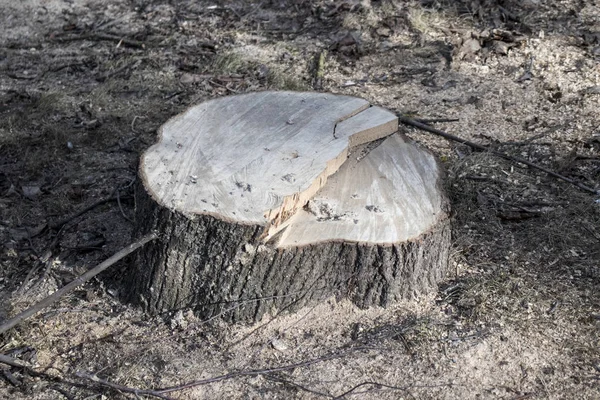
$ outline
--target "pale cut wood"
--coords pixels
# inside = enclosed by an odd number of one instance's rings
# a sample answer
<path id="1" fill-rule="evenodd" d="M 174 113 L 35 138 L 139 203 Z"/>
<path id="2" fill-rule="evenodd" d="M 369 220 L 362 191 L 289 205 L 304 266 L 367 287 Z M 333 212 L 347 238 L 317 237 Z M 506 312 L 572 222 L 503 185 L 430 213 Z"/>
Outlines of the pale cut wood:
<path id="1" fill-rule="evenodd" d="M 333 295 L 350 298 L 358 306 L 384 305 L 434 289 L 447 270 L 450 239 L 449 211 L 438 164 L 429 152 L 397 133 L 398 121 L 394 114 L 356 98 L 316 93 L 264 92 L 212 100 L 194 107 L 166 123 L 160 131 L 160 141 L 142 156 L 136 202 L 136 236 L 153 230 L 161 234 L 146 252 L 139 253 L 130 274 L 127 296 L 153 314 L 191 307 L 204 319 L 219 317 L 231 321 L 259 320 L 264 314 L 284 309 L 291 310 Z"/>
<path id="2" fill-rule="evenodd" d="M 346 159 L 349 146 L 384 137 L 397 130 L 397 116 L 380 108 L 369 108 L 369 103 L 362 99 L 328 94 L 289 92 L 261 92 L 212 100 L 192 108 L 165 124 L 160 131 L 160 141 L 143 154 L 140 173 L 148 189 L 161 204 L 188 214 L 211 214 L 230 221 L 262 224 L 272 229 L 306 203 Z"/>
<path id="3" fill-rule="evenodd" d="M 278 247 L 301 246 L 329 241 L 350 241 L 383 245 L 404 242 L 418 237 L 433 227 L 443 216 L 444 198 L 438 186 L 439 172 L 434 157 L 401 135 L 396 134 L 387 138 L 373 149 L 356 149 L 369 152 L 365 157 L 357 150 L 340 169 L 304 208 L 289 220 L 278 242 Z"/>

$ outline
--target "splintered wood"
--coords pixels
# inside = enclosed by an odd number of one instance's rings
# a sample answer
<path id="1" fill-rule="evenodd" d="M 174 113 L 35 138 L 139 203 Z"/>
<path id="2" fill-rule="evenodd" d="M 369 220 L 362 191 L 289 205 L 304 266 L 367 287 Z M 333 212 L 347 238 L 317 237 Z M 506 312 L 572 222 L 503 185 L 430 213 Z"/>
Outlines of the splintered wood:
<path id="1" fill-rule="evenodd" d="M 138 192 L 137 227 L 140 234 L 155 229 L 163 236 L 139 257 L 131 277 L 132 299 L 153 313 L 190 306 L 209 318 L 222 312 L 225 319 L 234 321 L 256 319 L 293 301 L 294 308 L 334 294 L 348 296 L 361 306 L 386 305 L 392 300 L 421 292 L 434 285 L 446 270 L 449 239 L 448 204 L 442 189 L 439 167 L 431 154 L 397 132 L 398 120 L 394 114 L 358 98 L 318 93 L 284 92 L 261 92 L 212 100 L 193 107 L 167 122 L 159 131 L 159 141 L 143 154 L 140 168 L 141 186 Z M 389 276 L 381 277 L 383 270 L 389 270 Z"/>

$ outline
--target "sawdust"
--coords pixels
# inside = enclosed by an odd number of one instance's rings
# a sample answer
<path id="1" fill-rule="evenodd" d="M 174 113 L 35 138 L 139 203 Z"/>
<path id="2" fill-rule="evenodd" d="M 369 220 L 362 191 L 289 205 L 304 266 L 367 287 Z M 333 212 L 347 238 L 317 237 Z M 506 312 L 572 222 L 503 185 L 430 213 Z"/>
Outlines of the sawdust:
<path id="1" fill-rule="evenodd" d="M 435 124 L 441 129 L 546 166 L 591 186 L 599 186 L 600 114 L 599 14 L 597 1 L 509 1 L 503 8 L 493 1 L 417 1 L 270 2 L 259 5 L 233 1 L 211 4 L 200 2 L 30 0 L 0 3 L 0 212 L 2 317 L 13 315 L 129 243 L 133 228 L 127 217 L 133 216 L 132 186 L 139 152 L 153 143 L 159 125 L 188 106 L 213 97 L 252 90 L 311 88 L 316 57 L 328 50 L 322 82 L 324 90 L 363 97 L 374 104 L 422 118 L 459 118 L 459 122 Z M 600 209 L 596 198 L 540 173 L 412 129 L 401 130 L 436 153 L 446 170 L 453 211 L 453 273 L 435 294 L 382 309 L 359 310 L 346 300 L 324 299 L 320 305 L 290 315 L 282 312 L 251 326 L 228 326 L 218 320 L 199 321 L 190 310 L 150 319 L 119 300 L 125 261 L 3 337 L 1 352 L 14 355 L 53 377 L 87 385 L 77 387 L 2 366 L 0 397 L 9 399 L 134 398 L 74 377 L 79 370 L 131 388 L 160 388 L 242 371 L 256 371 L 169 394 L 176 399 L 228 398 L 495 399 L 594 399 L 600 397 Z M 122 202 L 109 201 L 67 224 L 62 231 L 32 236 L 22 229 L 58 219 L 111 194 L 119 186 Z M 299 364 L 295 367 L 269 373 L 269 368 Z"/>

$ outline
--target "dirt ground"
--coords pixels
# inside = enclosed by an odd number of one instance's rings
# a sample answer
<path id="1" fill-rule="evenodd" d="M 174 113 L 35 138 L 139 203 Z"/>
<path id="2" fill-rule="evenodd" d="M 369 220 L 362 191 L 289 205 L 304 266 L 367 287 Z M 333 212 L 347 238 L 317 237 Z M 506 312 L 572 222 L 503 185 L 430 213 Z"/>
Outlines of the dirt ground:
<path id="1" fill-rule="evenodd" d="M 0 9 L 0 319 L 7 319 L 132 242 L 133 189 L 139 153 L 154 142 L 158 126 L 190 105 L 218 96 L 265 89 L 322 90 L 364 97 L 371 102 L 419 118 L 458 118 L 434 126 L 497 150 L 528 159 L 593 188 L 600 186 L 600 2 L 591 0 L 365 1 L 281 1 L 27 0 L 16 2 L 1 0 Z M 437 153 L 445 169 L 453 210 L 452 272 L 436 293 L 383 309 L 359 310 L 347 301 L 331 299 L 297 313 L 271 316 L 254 325 L 229 326 L 217 320 L 200 321 L 190 311 L 151 319 L 118 299 L 124 288 L 118 284 L 130 260 L 121 262 L 59 302 L 1 337 L 0 352 L 30 364 L 30 370 L 0 365 L 0 397 L 8 399 L 134 399 L 136 394 L 108 387 L 97 379 L 139 390 L 165 388 L 196 382 L 190 387 L 161 393 L 173 399 L 600 399 L 600 197 L 541 173 L 404 126 L 401 130 Z M 322 80 L 316 79 L 319 55 L 327 56 Z M 95 207 L 63 224 L 65 218 L 96 203 Z"/>

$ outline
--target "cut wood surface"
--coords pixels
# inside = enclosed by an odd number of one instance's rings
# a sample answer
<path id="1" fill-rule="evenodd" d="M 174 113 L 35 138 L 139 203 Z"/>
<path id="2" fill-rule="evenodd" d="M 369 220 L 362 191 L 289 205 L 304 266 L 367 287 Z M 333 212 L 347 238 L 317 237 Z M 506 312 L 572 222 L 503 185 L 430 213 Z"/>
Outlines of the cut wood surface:
<path id="1" fill-rule="evenodd" d="M 439 166 L 432 154 L 397 132 L 398 120 L 393 113 L 357 98 L 319 93 L 279 92 L 261 92 L 211 100 L 191 108 L 166 123 L 159 131 L 159 141 L 142 155 L 140 170 L 141 179 L 136 196 L 136 236 L 155 230 L 162 236 L 138 256 L 131 274 L 129 296 L 152 314 L 189 307 L 208 319 L 220 316 L 231 321 L 254 320 L 280 309 L 292 309 L 332 295 L 348 297 L 361 306 L 386 305 L 395 300 L 413 296 L 433 288 L 446 271 L 449 242 L 448 203 L 442 189 Z"/>
<path id="2" fill-rule="evenodd" d="M 192 214 L 211 214 L 234 222 L 276 225 L 287 216 L 306 203 L 346 159 L 348 147 L 377 139 L 397 131 L 398 121 L 394 114 L 379 108 L 369 108 L 369 103 L 362 99 L 328 94 L 289 92 L 262 92 L 216 99 L 192 108 L 165 124 L 160 131 L 160 141 L 143 155 L 141 172 L 149 190 L 162 205 Z"/>
<path id="3" fill-rule="evenodd" d="M 384 140 L 373 149 L 364 148 L 359 150 L 370 152 L 361 159 L 361 151 L 356 151 L 340 169 L 305 207 L 290 219 L 278 242 L 280 247 L 307 245 L 325 241 L 336 240 L 366 243 L 377 243 L 381 245 L 397 243 L 416 238 L 434 226 L 442 214 L 443 200 L 438 187 L 439 178 L 434 157 L 416 146 L 403 136 L 396 134 Z"/>

